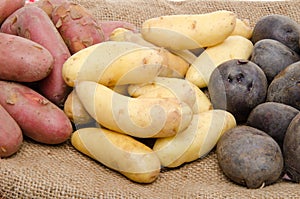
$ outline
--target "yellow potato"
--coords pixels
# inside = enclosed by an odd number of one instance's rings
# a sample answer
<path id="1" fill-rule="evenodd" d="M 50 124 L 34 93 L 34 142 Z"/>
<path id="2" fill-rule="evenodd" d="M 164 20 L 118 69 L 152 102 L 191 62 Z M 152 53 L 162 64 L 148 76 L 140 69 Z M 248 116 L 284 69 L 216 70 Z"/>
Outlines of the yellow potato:
<path id="1" fill-rule="evenodd" d="M 250 39 L 252 36 L 253 28 L 250 26 L 249 21 L 250 20 L 242 19 L 237 18 L 236 21 L 236 25 L 234 30 L 231 35 L 239 35 L 244 37 L 248 39 Z"/>
<path id="2" fill-rule="evenodd" d="M 153 151 L 153 150 L 145 145 L 129 136 L 122 134 L 117 133 L 106 129 L 100 128 L 82 128 L 77 130 L 72 134 L 71 141 L 72 145 L 78 150 L 84 154 L 98 161 L 109 168 L 118 171 L 129 179 L 136 182 L 143 183 L 150 183 L 156 180 L 159 176 L 161 167 L 160 162 L 157 156 Z"/>
<path id="3" fill-rule="evenodd" d="M 81 81 L 76 85 L 75 89 L 78 96 L 84 107 L 91 116 L 101 125 L 114 131 L 130 135 L 136 137 L 144 138 L 155 137 L 164 137 L 173 136 L 187 127 L 192 119 L 192 110 L 187 104 L 175 98 L 133 98 L 119 94 L 105 86 L 92 81 Z"/>
<path id="4" fill-rule="evenodd" d="M 189 105 L 193 112 L 193 113 L 197 113 L 205 111 L 212 109 L 212 105 L 211 102 L 205 94 L 205 93 L 192 83 L 184 79 L 174 78 L 161 77 L 157 77 L 152 81 L 148 83 L 140 84 L 132 84 L 128 86 L 128 92 L 132 97 L 147 98 L 151 97 L 152 98 L 177 98 L 181 101 Z"/>
<path id="5" fill-rule="evenodd" d="M 166 77 L 174 77 L 183 78 L 185 75 L 190 65 L 185 59 L 180 56 L 178 56 L 165 49 L 161 49 L 162 56 L 164 57 L 163 64 L 163 68 L 159 75 L 159 76 Z M 157 48 L 158 47 L 149 42 L 145 41 L 142 37 L 140 33 L 136 33 L 130 30 L 123 28 L 116 28 L 112 33 L 110 37 L 110 40 L 115 41 L 124 41 L 131 42 L 144 46 L 155 48 Z"/>
<path id="6" fill-rule="evenodd" d="M 65 113 L 71 121 L 75 124 L 85 124 L 89 123 L 93 121 L 93 119 L 88 113 L 85 109 L 77 95 L 75 91 L 76 90 L 72 90 L 70 94 L 68 96 L 64 104 L 64 111 Z"/>
<path id="7" fill-rule="evenodd" d="M 183 131 L 179 133 L 175 136 L 167 138 L 161 138 L 157 139 L 154 145 L 153 149 L 158 156 L 161 162 L 162 166 L 167 167 L 178 167 L 184 163 L 193 161 L 199 158 L 203 157 L 207 154 L 212 150 L 223 133 L 228 130 L 236 126 L 236 122 L 234 116 L 230 113 L 224 110 L 218 110 L 214 109 L 216 110 L 211 110 L 194 115 L 192 120 L 189 126 Z"/>
<path id="8" fill-rule="evenodd" d="M 62 74 L 65 81 L 68 85 L 74 87 L 76 82 L 81 81 L 93 81 L 108 86 L 122 85 L 132 83 L 141 83 L 149 81 L 156 77 L 161 72 L 163 65 L 163 58 L 160 48 L 155 49 L 138 45 L 131 42 L 122 42 L 106 41 L 108 42 L 103 42 L 84 49 L 72 55 L 63 65 Z"/>
<path id="9" fill-rule="evenodd" d="M 233 31 L 235 27 L 236 21 L 236 16 L 233 12 L 225 10 L 221 10 L 203 14 L 170 15 L 153 18 L 151 18 L 143 22 L 141 29 L 141 34 L 145 40 L 154 44 L 158 46 L 178 50 L 193 49 L 205 47 L 213 46 L 225 40 Z"/>
<path id="10" fill-rule="evenodd" d="M 197 86 L 201 88 L 207 87 L 211 74 L 216 67 L 220 64 L 226 61 L 233 59 L 248 59 L 253 51 L 253 44 L 250 40 L 238 35 L 229 36 L 225 41 L 218 45 L 211 47 L 207 48 L 191 65 L 186 74 L 185 78 Z"/>

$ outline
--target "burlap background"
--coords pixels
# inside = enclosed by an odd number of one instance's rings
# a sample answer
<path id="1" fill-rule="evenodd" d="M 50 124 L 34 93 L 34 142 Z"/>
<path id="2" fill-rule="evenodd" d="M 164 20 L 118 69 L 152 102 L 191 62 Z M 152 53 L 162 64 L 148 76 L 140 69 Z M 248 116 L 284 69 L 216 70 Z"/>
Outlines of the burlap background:
<path id="1" fill-rule="evenodd" d="M 172 170 L 163 170 L 160 176 L 154 183 L 147 185 L 138 184 L 130 181 L 118 173 L 109 169 L 81 154 L 72 147 L 69 142 L 58 146 L 48 146 L 25 140 L 21 150 L 15 155 L 6 159 L 0 159 L 0 198 L 37 198 L 55 198 L 59 199 L 66 198 L 179 198 L 294 198 L 300 197 L 300 185 L 283 181 L 260 189 L 252 190 L 242 187 L 231 182 L 222 174 L 216 159 L 216 155 L 213 151 L 205 158 Z M 144 20 L 151 17 L 169 14 L 190 13 L 204 13 L 221 9 L 225 9 L 233 11 L 240 17 L 249 19 L 252 26 L 263 15 L 275 13 L 288 15 L 300 23 L 300 3 L 296 1 L 282 2 L 257 2 L 225 1 L 191 1 L 172 3 L 165 0 L 121 0 L 117 1 L 93 0 L 74 0 L 87 8 L 100 20 L 126 20 L 139 26 Z"/>

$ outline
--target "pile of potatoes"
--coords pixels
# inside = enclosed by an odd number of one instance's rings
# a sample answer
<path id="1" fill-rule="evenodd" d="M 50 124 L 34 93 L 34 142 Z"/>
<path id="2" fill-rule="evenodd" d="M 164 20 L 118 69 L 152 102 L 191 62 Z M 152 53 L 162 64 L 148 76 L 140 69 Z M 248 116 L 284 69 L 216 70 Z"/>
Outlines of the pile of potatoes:
<path id="1" fill-rule="evenodd" d="M 203 157 L 215 149 L 220 167 L 226 176 L 235 183 L 251 188 L 257 188 L 272 184 L 281 179 L 299 182 L 300 167 L 299 162 L 298 147 L 300 143 L 299 121 L 300 43 L 300 24 L 285 16 L 275 14 L 263 17 L 251 28 L 247 20 L 241 19 L 232 11 L 220 10 L 203 14 L 170 15 L 146 19 L 139 28 L 127 22 L 115 21 L 98 21 L 80 5 L 66 0 L 41 0 L 35 3 L 25 5 L 24 1 L 7 1 L 0 6 L 0 48 L 6 56 L 0 57 L 0 116 L 2 120 L 0 135 L 0 157 L 9 157 L 20 149 L 24 135 L 43 144 L 60 144 L 70 139 L 72 146 L 82 153 L 135 182 L 142 183 L 152 183 L 158 178 L 162 167 L 175 168 Z"/>

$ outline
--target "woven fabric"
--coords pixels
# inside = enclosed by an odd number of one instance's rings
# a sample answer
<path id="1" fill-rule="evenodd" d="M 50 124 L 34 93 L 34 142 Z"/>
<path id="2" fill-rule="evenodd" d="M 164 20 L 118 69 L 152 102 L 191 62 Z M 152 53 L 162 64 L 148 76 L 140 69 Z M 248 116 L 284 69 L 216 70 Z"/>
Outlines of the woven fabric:
<path id="1" fill-rule="evenodd" d="M 58 199 L 73 198 L 83 198 L 87 199 L 100 198 L 223 198 L 296 198 L 300 195 L 300 185 L 282 180 L 272 185 L 267 186 L 261 189 L 250 189 L 237 185 L 224 176 L 218 165 L 214 150 L 204 158 L 174 169 L 163 169 L 158 179 L 150 184 L 140 184 L 130 181 L 120 174 L 106 167 L 75 150 L 69 142 L 56 146 L 42 145 L 25 138 L 21 150 L 10 158 L 0 159 L 0 198 L 10 199 L 15 198 L 29 199 L 54 198 Z M 135 24 L 139 27 L 145 19 L 162 15 L 186 13 L 204 13 L 224 9 L 233 11 L 241 18 L 248 18 L 253 26 L 261 16 L 273 13 L 284 14 L 300 22 L 300 3 L 295 1 L 278 2 L 204 1 L 169 2 L 165 0 L 124 0 L 116 1 L 94 0 L 74 0 L 90 10 L 98 20 L 124 20 Z"/>

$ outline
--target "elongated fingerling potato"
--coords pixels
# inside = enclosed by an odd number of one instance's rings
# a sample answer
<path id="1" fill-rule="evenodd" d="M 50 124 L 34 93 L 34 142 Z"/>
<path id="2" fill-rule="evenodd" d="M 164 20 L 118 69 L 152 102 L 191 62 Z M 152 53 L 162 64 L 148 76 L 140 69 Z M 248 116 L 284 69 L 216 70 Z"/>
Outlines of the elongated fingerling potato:
<path id="1" fill-rule="evenodd" d="M 163 58 L 159 49 L 154 49 L 129 42 L 124 42 L 106 41 L 86 48 L 74 54 L 64 63 L 62 71 L 63 78 L 68 85 L 74 87 L 76 82 L 81 81 L 92 81 L 97 82 L 109 87 L 118 85 L 122 85 L 132 83 L 140 83 L 147 82 L 155 78 L 161 70 L 162 66 Z"/>
<path id="2" fill-rule="evenodd" d="M 172 77 L 183 78 L 185 75 L 190 65 L 185 59 L 170 52 L 169 50 L 165 49 L 161 49 L 161 54 L 163 57 L 163 66 L 162 70 L 159 75 L 159 76 L 164 77 Z M 120 42 L 124 41 L 131 42 L 144 46 L 152 48 L 156 48 L 158 47 L 149 42 L 143 39 L 140 33 L 131 31 L 124 28 L 118 28 L 114 30 L 110 36 L 110 41 L 120 41 Z"/>
<path id="3" fill-rule="evenodd" d="M 21 84 L 17 83 L 4 81 L 0 81 L 0 103 L 7 111 L 18 124 L 26 136 L 29 137 L 38 142 L 48 144 L 58 144 L 66 141 L 70 136 L 73 131 L 71 122 L 62 110 L 57 106 L 35 91 Z"/>
<path id="4" fill-rule="evenodd" d="M 0 158 L 3 157 L 8 157 L 16 153 L 20 148 L 22 144 L 23 138 L 23 136 L 22 131 L 17 123 L 9 114 L 4 108 L 4 107 L 0 105 Z"/>
<path id="5" fill-rule="evenodd" d="M 46 13 L 40 8 L 35 6 L 24 6 L 16 11 L 6 19 L 3 23 L 1 27 L 1 31 L 5 33 L 17 35 L 31 40 L 45 47 L 52 55 L 54 59 L 53 69 L 49 75 L 41 81 L 40 81 L 38 86 L 39 92 L 52 102 L 59 106 L 63 106 L 64 101 L 71 90 L 64 81 L 62 77 L 62 67 L 64 62 L 71 56 L 68 48 L 65 43 L 60 34 L 53 23 Z"/>
<path id="6" fill-rule="evenodd" d="M 196 86 L 190 82 L 184 79 L 174 78 L 161 77 L 157 77 L 152 81 L 148 83 L 140 84 L 132 84 L 128 86 L 128 93 L 133 97 L 145 98 L 149 97 L 156 98 L 176 98 L 190 106 L 190 107 L 194 114 L 212 109 L 212 105 L 210 101 L 206 95 Z"/>
<path id="7" fill-rule="evenodd" d="M 145 145 L 129 136 L 105 129 L 101 128 L 83 128 L 77 130 L 72 134 L 71 141 L 72 145 L 78 150 L 88 156 L 98 161 L 106 166 L 111 169 L 118 171 L 129 179 L 135 182 L 144 183 L 150 183 L 154 181 L 158 178 L 160 171 L 160 162 L 153 150 Z"/>
<path id="8" fill-rule="evenodd" d="M 192 117 L 192 110 L 188 105 L 175 98 L 133 98 L 119 94 L 105 86 L 91 81 L 81 81 L 76 85 L 75 90 L 80 100 L 87 111 L 99 124 L 111 130 L 137 137 L 143 138 L 156 137 L 166 137 L 174 135 L 187 127 Z"/>
<path id="9" fill-rule="evenodd" d="M 226 61 L 233 59 L 247 59 L 250 57 L 253 50 L 253 43 L 248 39 L 239 35 L 233 35 L 228 37 L 225 41 L 217 45 L 210 47 L 206 48 L 204 52 L 201 53 L 191 65 L 188 70 L 186 74 L 185 78 L 196 85 L 201 88 L 207 87 L 208 82 L 213 71 L 217 66 Z"/>
<path id="10" fill-rule="evenodd" d="M 17 36 L 4 33 L 0 33 L 0 54 L 3 56 L 0 56 L 0 79 L 5 80 L 9 80 L 23 82 L 33 82 L 38 81 L 48 76 L 52 70 L 54 60 L 52 56 L 48 50 L 39 44 L 30 40 Z"/>
<path id="11" fill-rule="evenodd" d="M 230 113 L 226 111 L 222 110 L 210 110 L 208 111 L 193 115 L 193 118 L 189 126 L 183 131 L 179 133 L 175 136 L 166 138 L 161 138 L 157 139 L 154 145 L 153 149 L 158 156 L 163 166 L 168 167 L 178 167 L 184 163 L 193 161 L 204 156 L 210 152 L 216 144 L 219 139 L 224 132 L 236 126 L 236 122 L 234 116 Z"/>
<path id="12" fill-rule="evenodd" d="M 201 48 L 206 47 L 213 46 L 225 40 L 233 31 L 235 27 L 236 21 L 236 16 L 233 12 L 224 10 L 218 10 L 220 11 L 209 12 L 211 13 L 188 15 L 190 14 L 182 15 L 171 15 L 163 16 L 155 18 L 151 18 L 143 22 L 141 30 L 141 33 L 144 39 L 158 46 L 177 50 L 192 49 Z"/>

